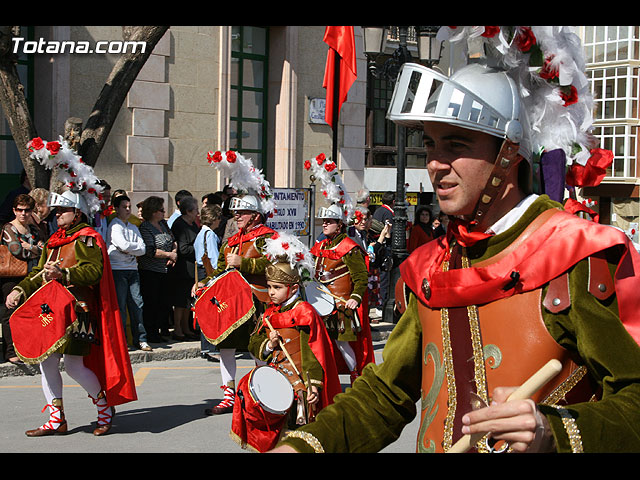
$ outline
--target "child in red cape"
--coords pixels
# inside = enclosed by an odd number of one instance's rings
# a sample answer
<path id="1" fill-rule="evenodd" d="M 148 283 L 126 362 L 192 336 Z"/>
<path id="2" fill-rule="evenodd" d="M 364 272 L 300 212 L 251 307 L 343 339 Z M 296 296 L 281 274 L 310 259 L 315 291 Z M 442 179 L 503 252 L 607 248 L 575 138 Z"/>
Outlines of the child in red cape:
<path id="1" fill-rule="evenodd" d="M 233 413 L 231 437 L 243 447 L 263 452 L 273 448 L 286 428 L 292 428 L 312 421 L 319 410 L 332 403 L 335 395 L 342 391 L 329 337 L 322 319 L 311 305 L 300 298 L 300 288 L 301 276 L 295 267 L 281 257 L 266 267 L 266 276 L 271 302 L 249 341 L 249 349 L 256 359 L 266 362 L 266 366 L 258 367 L 241 379 L 238 385 Z M 276 389 L 275 383 L 256 387 L 253 383 L 258 381 L 256 373 L 259 368 L 273 368 L 290 381 L 279 396 L 288 398 L 291 394 L 290 385 L 293 393 L 291 406 L 285 411 L 276 413 L 261 401 L 258 390 Z M 283 243 L 302 263 L 306 257 L 312 266 L 309 252 L 296 238 L 281 234 L 269 240 L 265 249 L 278 251 Z"/>

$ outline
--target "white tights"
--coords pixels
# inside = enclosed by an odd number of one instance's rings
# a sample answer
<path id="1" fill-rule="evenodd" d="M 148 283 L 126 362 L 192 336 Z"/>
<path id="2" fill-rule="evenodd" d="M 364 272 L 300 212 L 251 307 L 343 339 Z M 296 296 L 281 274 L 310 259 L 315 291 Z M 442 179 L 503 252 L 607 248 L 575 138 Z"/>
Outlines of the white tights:
<path id="1" fill-rule="evenodd" d="M 357 365 L 355 353 L 349 342 L 345 341 L 336 341 L 337 346 L 343 357 L 348 368 L 350 372 L 356 371 L 356 365 Z"/>
<path id="2" fill-rule="evenodd" d="M 219 349 L 221 376 L 223 385 L 228 385 L 232 382 L 235 382 L 236 372 L 236 357 L 235 359 L 236 349 Z M 267 363 L 258 360 L 251 354 L 252 357 L 257 365 L 264 365 Z"/>
<path id="3" fill-rule="evenodd" d="M 235 349 L 219 349 L 220 361 L 220 365 L 222 381 L 222 385 L 229 385 L 229 383 L 235 381 L 236 369 Z"/>
<path id="4" fill-rule="evenodd" d="M 64 361 L 65 370 L 69 376 L 79 384 L 95 400 L 102 389 L 98 379 L 93 371 L 86 367 L 81 356 L 64 354 Z M 53 398 L 62 398 L 63 390 L 62 377 L 59 366 L 62 355 L 55 352 L 40 364 L 43 390 L 47 403 L 51 404 Z"/>

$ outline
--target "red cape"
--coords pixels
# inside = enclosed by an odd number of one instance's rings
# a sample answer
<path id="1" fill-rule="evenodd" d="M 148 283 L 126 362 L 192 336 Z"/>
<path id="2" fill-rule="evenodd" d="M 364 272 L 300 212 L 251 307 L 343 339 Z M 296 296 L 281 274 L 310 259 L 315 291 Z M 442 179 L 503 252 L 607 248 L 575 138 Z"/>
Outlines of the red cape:
<path id="1" fill-rule="evenodd" d="M 349 342 L 356 356 L 356 367 L 358 374 L 362 374 L 362 369 L 369 363 L 375 363 L 375 353 L 373 348 L 370 324 L 369 321 L 369 310 L 368 289 L 364 295 L 356 312 L 361 324 L 361 330 L 357 335 L 358 341 Z M 358 248 L 363 251 L 367 270 L 369 270 L 369 258 L 366 252 L 351 238 L 345 237 L 340 243 L 333 248 L 327 249 L 322 247 L 331 240 L 329 239 L 324 239 L 314 244 L 310 250 L 311 254 L 316 257 L 320 256 L 335 259 L 341 258 L 354 248 Z M 333 342 L 331 344 L 338 367 L 339 373 L 350 373 L 348 368 L 342 356 Z"/>
<path id="2" fill-rule="evenodd" d="M 126 339 L 118 305 L 110 262 L 107 253 L 107 247 L 101 235 L 92 228 L 86 227 L 76 232 L 72 237 L 87 236 L 94 238 L 102 252 L 103 266 L 103 272 L 99 283 L 98 298 L 98 329 L 99 335 L 98 344 L 92 346 L 90 354 L 84 358 L 84 364 L 96 374 L 105 393 L 109 405 L 113 406 L 137 400 L 137 395 Z"/>
<path id="3" fill-rule="evenodd" d="M 420 247 L 400 265 L 401 276 L 408 287 L 423 303 L 433 308 L 452 307 L 484 304 L 519 293 L 535 290 L 565 272 L 579 261 L 608 248 L 619 247 L 622 254 L 614 278 L 620 319 L 634 339 L 640 344 L 640 297 L 637 292 L 639 286 L 640 256 L 624 233 L 612 227 L 581 219 L 565 211 L 553 209 L 549 218 L 521 244 L 498 260 L 486 266 L 458 269 L 442 272 L 440 266 L 446 253 L 444 237 L 440 237 Z M 519 273 L 519 280 L 515 287 L 507 290 L 503 288 L 508 284 L 514 271 Z M 430 293 L 428 299 L 423 288 L 423 280 L 428 281 Z"/>

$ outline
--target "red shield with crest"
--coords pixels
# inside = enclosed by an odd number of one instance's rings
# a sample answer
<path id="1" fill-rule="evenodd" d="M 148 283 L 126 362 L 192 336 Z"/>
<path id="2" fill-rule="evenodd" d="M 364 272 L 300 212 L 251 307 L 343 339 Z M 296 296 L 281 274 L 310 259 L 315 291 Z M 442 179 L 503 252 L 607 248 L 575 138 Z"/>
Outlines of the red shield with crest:
<path id="1" fill-rule="evenodd" d="M 216 278 L 200 292 L 194 306 L 194 315 L 203 334 L 210 343 L 216 345 L 251 318 L 255 311 L 251 286 L 237 270 L 229 270 Z"/>
<path id="2" fill-rule="evenodd" d="M 41 287 L 13 312 L 10 318 L 10 326 L 17 355 L 26 363 L 40 363 L 66 343 L 77 319 L 75 308 L 76 299 L 70 291 L 57 281 L 52 281 L 46 283 Z"/>

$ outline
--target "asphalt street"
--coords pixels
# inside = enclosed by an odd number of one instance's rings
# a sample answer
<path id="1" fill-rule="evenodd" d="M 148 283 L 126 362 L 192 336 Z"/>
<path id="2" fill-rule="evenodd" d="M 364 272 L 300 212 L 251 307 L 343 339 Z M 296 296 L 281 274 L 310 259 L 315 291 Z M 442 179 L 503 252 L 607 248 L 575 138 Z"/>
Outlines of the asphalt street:
<path id="1" fill-rule="evenodd" d="M 36 438 L 28 438 L 23 431 L 42 425 L 48 418 L 41 411 L 45 403 L 42 393 L 39 374 L 8 375 L 0 377 L 0 395 L 2 408 L 0 418 L 0 451 L 4 453 L 43 453 L 48 452 L 83 453 L 247 453 L 230 437 L 231 415 L 205 416 L 203 410 L 222 399 L 219 364 L 195 356 L 190 358 L 141 361 L 132 364 L 139 400 L 118 407 L 111 432 L 101 438 L 92 435 L 97 411 L 82 388 L 63 372 L 65 413 L 70 428 L 66 435 Z M 414 453 L 418 425 L 417 417 L 405 430 L 398 440 L 384 449 L 382 453 Z M 254 366 L 253 360 L 246 354 L 237 359 L 238 380 Z M 377 341 L 374 345 L 376 349 L 376 361 L 380 362 L 384 341 Z M 340 376 L 344 388 L 349 384 L 348 376 Z"/>

